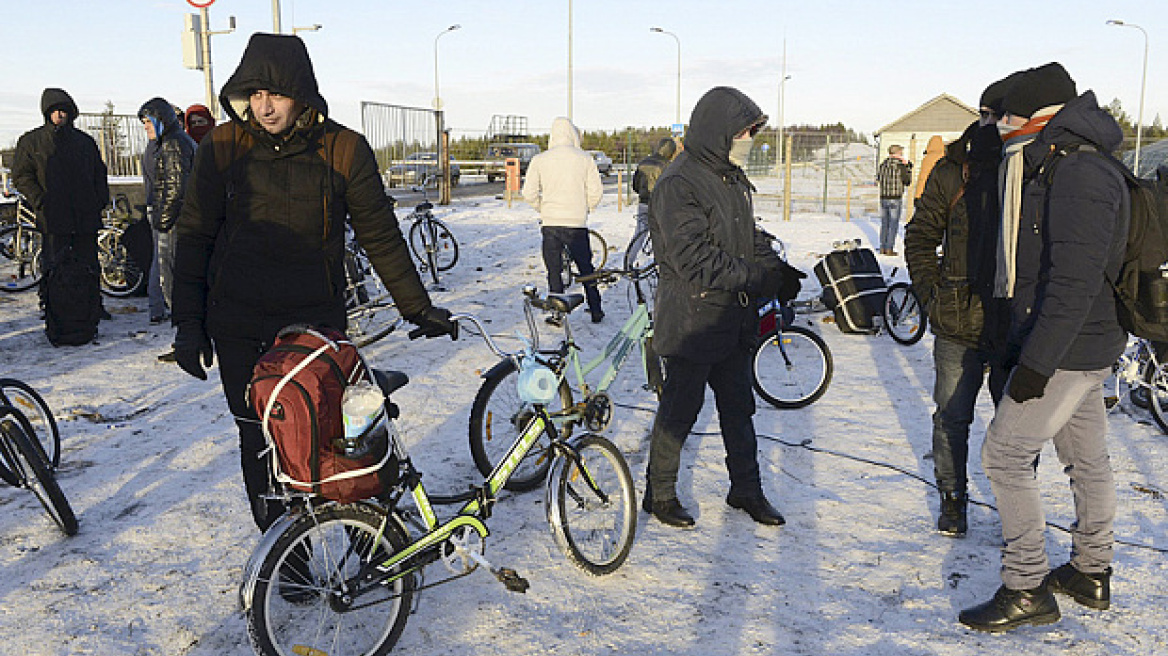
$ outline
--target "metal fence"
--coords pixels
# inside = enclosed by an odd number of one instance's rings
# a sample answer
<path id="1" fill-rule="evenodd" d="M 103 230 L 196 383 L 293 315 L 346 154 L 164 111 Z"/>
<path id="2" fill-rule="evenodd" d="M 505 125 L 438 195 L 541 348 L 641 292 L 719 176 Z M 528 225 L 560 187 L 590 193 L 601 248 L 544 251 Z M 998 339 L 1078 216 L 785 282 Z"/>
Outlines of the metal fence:
<path id="1" fill-rule="evenodd" d="M 74 124 L 77 128 L 86 132 L 96 141 L 103 160 L 106 164 L 110 176 L 141 176 L 141 157 L 148 142 L 148 138 L 141 122 L 136 115 L 130 115 L 106 113 L 80 113 Z"/>
<path id="2" fill-rule="evenodd" d="M 879 213 L 879 192 L 874 178 L 877 165 L 876 147 L 861 142 L 847 141 L 840 133 L 784 133 L 782 158 L 773 137 L 758 139 L 745 169 L 761 190 L 756 196 L 756 205 L 775 207 L 788 219 L 790 212 L 828 213 L 850 218 Z"/>
<path id="3" fill-rule="evenodd" d="M 387 187 L 402 187 L 422 182 L 404 174 L 416 172 L 405 161 L 409 157 L 418 153 L 438 151 L 442 112 L 433 110 L 362 101 L 361 106 L 362 131 L 373 150 L 377 159 L 379 170 L 383 173 Z"/>

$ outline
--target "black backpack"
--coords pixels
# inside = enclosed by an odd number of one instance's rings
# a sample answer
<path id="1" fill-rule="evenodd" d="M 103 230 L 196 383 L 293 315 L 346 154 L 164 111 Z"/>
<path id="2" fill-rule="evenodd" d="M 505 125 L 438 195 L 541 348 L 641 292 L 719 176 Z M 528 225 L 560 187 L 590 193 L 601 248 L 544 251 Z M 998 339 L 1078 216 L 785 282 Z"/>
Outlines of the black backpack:
<path id="1" fill-rule="evenodd" d="M 87 344 L 96 337 L 101 314 L 101 304 L 98 273 L 93 267 L 78 258 L 74 249 L 71 245 L 57 257 L 55 263 L 44 273 L 39 289 L 45 316 L 45 332 L 49 340 L 54 346 Z"/>

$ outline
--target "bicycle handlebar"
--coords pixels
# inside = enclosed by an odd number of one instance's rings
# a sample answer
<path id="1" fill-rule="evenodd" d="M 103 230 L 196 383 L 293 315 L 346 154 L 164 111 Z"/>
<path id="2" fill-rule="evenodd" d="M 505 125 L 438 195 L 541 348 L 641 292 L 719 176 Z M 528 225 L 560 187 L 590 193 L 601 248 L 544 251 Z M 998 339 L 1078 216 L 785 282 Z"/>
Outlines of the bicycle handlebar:
<path id="1" fill-rule="evenodd" d="M 624 269 L 598 269 L 590 274 L 578 276 L 577 280 L 582 283 L 597 282 L 612 283 L 622 276 L 631 280 L 640 280 L 650 276 L 657 266 L 654 262 L 642 268 Z"/>

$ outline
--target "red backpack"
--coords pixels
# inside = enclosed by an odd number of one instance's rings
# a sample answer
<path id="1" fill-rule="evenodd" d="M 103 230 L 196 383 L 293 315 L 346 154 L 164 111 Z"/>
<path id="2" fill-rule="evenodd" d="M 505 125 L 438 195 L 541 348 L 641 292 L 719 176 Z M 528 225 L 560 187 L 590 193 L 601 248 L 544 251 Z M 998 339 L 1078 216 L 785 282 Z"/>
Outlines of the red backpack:
<path id="1" fill-rule="evenodd" d="M 315 493 L 342 504 L 383 494 L 397 470 L 388 438 L 382 439 L 359 458 L 348 458 L 334 441 L 344 436 L 341 405 L 345 387 L 360 380 L 371 380 L 370 374 L 357 349 L 344 334 L 331 329 L 294 325 L 281 329 L 272 348 L 258 360 L 248 387 L 249 401 L 260 420 L 267 442 L 276 450 L 272 465 L 277 481 L 296 490 Z"/>

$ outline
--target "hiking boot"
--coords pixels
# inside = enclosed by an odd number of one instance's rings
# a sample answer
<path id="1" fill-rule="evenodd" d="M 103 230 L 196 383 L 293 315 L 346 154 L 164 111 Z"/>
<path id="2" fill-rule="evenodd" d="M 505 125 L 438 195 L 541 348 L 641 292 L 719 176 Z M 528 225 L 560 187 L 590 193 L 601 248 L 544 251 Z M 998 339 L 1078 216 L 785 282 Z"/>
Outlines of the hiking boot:
<path id="1" fill-rule="evenodd" d="M 603 311 L 598 311 L 591 312 L 591 319 L 592 323 L 596 324 L 601 323 L 606 315 Z"/>
<path id="2" fill-rule="evenodd" d="M 730 507 L 743 510 L 757 523 L 770 526 L 780 526 L 785 524 L 785 519 L 779 511 L 773 507 L 763 494 L 760 492 L 752 495 L 736 495 L 732 493 L 727 496 L 726 502 Z"/>
<path id="3" fill-rule="evenodd" d="M 1013 590 L 1003 585 L 996 592 L 992 599 L 979 605 L 961 611 L 958 618 L 961 623 L 975 630 L 996 633 L 1011 630 L 1025 624 L 1044 625 L 1057 622 L 1061 616 L 1056 599 L 1045 583 L 1031 590 Z"/>
<path id="4" fill-rule="evenodd" d="M 642 508 L 664 524 L 679 528 L 692 528 L 696 522 L 675 497 L 658 501 L 653 499 L 651 493 L 647 490 L 642 502 Z"/>
<path id="5" fill-rule="evenodd" d="M 169 363 L 176 362 L 176 354 L 173 349 L 168 352 L 161 354 L 157 356 L 157 361 L 162 362 Z"/>
<path id="6" fill-rule="evenodd" d="M 937 529 L 941 534 L 951 537 L 964 537 L 967 531 L 967 496 L 965 492 L 941 492 L 941 499 L 940 514 L 937 521 Z"/>
<path id="7" fill-rule="evenodd" d="M 1093 574 L 1083 573 L 1068 562 L 1050 572 L 1046 579 L 1045 584 L 1051 591 L 1068 595 L 1080 604 L 1096 610 L 1105 610 L 1109 608 L 1110 602 L 1110 577 L 1113 571 L 1109 566 L 1104 572 Z"/>
<path id="8" fill-rule="evenodd" d="M 149 318 L 149 323 L 152 325 L 157 325 L 161 324 L 169 319 L 169 315 L 165 314 L 159 315 L 154 315 Z"/>
<path id="9" fill-rule="evenodd" d="M 557 314 L 553 314 L 548 316 L 545 320 L 547 324 L 557 327 L 562 327 L 563 323 L 562 318 Z"/>
<path id="10" fill-rule="evenodd" d="M 100 320 L 112 320 L 112 316 L 106 308 L 102 307 L 100 314 Z"/>

